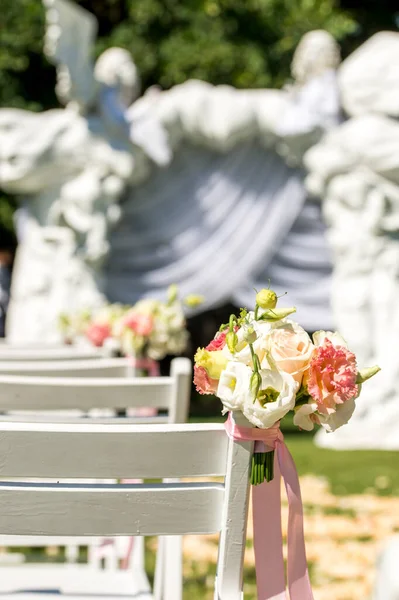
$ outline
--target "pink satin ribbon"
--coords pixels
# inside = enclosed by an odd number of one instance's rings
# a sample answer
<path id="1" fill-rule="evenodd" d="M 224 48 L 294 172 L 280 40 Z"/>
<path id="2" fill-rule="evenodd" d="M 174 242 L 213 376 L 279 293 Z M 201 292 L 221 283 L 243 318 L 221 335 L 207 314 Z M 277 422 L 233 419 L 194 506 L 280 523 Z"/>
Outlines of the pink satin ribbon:
<path id="1" fill-rule="evenodd" d="M 146 357 L 138 358 L 133 356 L 129 356 L 129 364 L 134 367 L 138 369 L 142 369 L 147 371 L 150 376 L 155 377 L 160 375 L 159 363 L 153 359 Z"/>
<path id="2" fill-rule="evenodd" d="M 281 493 L 280 478 L 282 474 L 287 494 L 289 509 L 287 540 L 288 551 L 287 572 L 287 580 L 290 600 L 314 600 L 308 573 L 303 526 L 303 509 L 298 476 L 293 459 L 286 445 L 278 424 L 269 429 L 260 429 L 235 425 L 230 413 L 225 425 L 227 435 L 236 441 L 255 441 L 255 452 L 261 452 L 275 450 L 274 480 L 252 487 L 253 519 L 255 564 L 258 593 L 258 600 L 287 600 L 285 572 L 284 568 L 281 520 Z"/>

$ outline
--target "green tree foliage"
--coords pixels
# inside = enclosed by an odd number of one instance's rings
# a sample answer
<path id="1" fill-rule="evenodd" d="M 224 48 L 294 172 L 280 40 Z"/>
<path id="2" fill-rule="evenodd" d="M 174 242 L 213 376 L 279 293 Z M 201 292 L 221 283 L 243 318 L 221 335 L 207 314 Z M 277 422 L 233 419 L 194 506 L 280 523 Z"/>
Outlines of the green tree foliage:
<path id="1" fill-rule="evenodd" d="M 113 45 L 124 47 L 131 51 L 140 70 L 144 89 L 155 83 L 167 88 L 191 78 L 198 78 L 217 84 L 229 84 L 239 87 L 280 87 L 289 77 L 292 54 L 301 36 L 310 29 L 323 28 L 329 31 L 342 43 L 344 54 L 348 53 L 378 29 L 395 29 L 395 15 L 389 7 L 390 0 L 365 0 L 361 5 L 353 0 L 343 0 L 340 4 L 334 0 L 75 0 L 82 6 L 95 14 L 99 22 L 99 33 L 95 54 Z M 41 0 L 0 0 L 0 106 L 5 106 L 40 110 L 57 106 L 57 100 L 54 93 L 55 71 L 43 55 L 44 11 Z M 4 200 L 0 202 L 0 221 L 9 220 L 10 210 Z"/>

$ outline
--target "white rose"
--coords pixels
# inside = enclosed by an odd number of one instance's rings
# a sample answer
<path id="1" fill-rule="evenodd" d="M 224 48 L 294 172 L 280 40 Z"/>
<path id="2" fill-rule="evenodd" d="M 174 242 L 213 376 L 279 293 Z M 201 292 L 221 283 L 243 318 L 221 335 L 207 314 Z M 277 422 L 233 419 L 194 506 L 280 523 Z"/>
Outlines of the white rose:
<path id="1" fill-rule="evenodd" d="M 242 406 L 250 388 L 250 379 L 252 375 L 252 371 L 251 368 L 237 361 L 230 361 L 227 364 L 225 369 L 221 373 L 216 394 L 220 399 L 224 406 L 223 414 L 228 411 L 242 410 Z"/>
<path id="2" fill-rule="evenodd" d="M 267 369 L 261 369 L 260 373 L 262 380 L 257 399 L 254 401 L 250 390 L 248 389 L 242 408 L 242 412 L 251 423 L 260 428 L 270 428 L 278 421 L 284 417 L 286 413 L 293 409 L 295 405 L 295 401 L 298 385 L 291 375 L 286 373 Z"/>
<path id="3" fill-rule="evenodd" d="M 266 368 L 275 366 L 279 370 L 291 374 L 296 381 L 301 384 L 304 372 L 308 367 L 314 350 L 314 346 L 307 332 L 299 325 L 295 321 L 286 320 L 276 323 L 276 324 L 262 342 L 264 351 L 264 357 L 261 365 Z"/>

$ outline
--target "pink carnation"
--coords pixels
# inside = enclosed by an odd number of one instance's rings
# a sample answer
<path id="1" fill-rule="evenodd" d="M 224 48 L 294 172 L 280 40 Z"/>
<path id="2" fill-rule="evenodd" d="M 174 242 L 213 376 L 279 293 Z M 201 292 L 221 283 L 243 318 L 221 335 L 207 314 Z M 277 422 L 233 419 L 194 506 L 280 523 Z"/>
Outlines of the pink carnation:
<path id="1" fill-rule="evenodd" d="M 194 365 L 194 383 L 198 392 L 203 395 L 208 394 L 215 394 L 218 386 L 218 380 L 211 379 L 204 368 L 200 366 Z"/>
<path id="2" fill-rule="evenodd" d="M 344 346 L 334 345 L 329 339 L 325 339 L 323 345 L 316 347 L 313 353 L 310 363 L 308 372 L 305 377 L 308 387 L 309 394 L 316 400 L 318 407 L 318 411 L 323 414 L 333 414 L 336 410 L 336 405 L 341 404 L 350 399 L 357 397 L 359 389 L 356 383 L 357 371 L 355 355 Z"/>
<path id="3" fill-rule="evenodd" d="M 152 316 L 144 314 L 138 313 L 132 313 L 126 316 L 124 323 L 125 326 L 133 331 L 138 335 L 145 337 L 149 336 L 153 329 L 153 320 Z"/>
<path id="4" fill-rule="evenodd" d="M 226 330 L 221 332 L 217 332 L 213 340 L 207 345 L 205 349 L 209 351 L 222 350 L 226 343 L 226 337 L 228 330 L 227 328 Z"/>
<path id="5" fill-rule="evenodd" d="M 109 324 L 99 323 L 91 323 L 87 328 L 85 332 L 86 336 L 93 345 L 97 347 L 101 347 L 106 339 L 111 336 L 111 328 Z"/>

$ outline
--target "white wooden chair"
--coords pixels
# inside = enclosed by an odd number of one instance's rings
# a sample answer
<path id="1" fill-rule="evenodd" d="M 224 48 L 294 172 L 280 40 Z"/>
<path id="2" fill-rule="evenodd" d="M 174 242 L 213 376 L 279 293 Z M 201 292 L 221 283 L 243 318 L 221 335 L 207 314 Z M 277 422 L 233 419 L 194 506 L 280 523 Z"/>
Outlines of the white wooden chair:
<path id="1" fill-rule="evenodd" d="M 160 377 L 117 377 L 113 376 L 99 377 L 93 376 L 98 367 L 94 364 L 92 372 L 89 365 L 85 365 L 86 375 L 78 377 L 71 375 L 77 367 L 73 366 L 67 377 L 65 369 L 62 377 L 55 377 L 0 374 L 0 412 L 5 413 L 16 411 L 32 411 L 32 414 L 39 411 L 54 412 L 54 419 L 57 411 L 77 411 L 87 412 L 93 409 L 124 409 L 145 407 L 157 409 L 164 412 L 162 416 L 150 418 L 159 422 L 179 423 L 187 421 L 191 381 L 191 361 L 185 358 L 172 359 L 170 376 Z M 61 368 L 55 368 L 59 374 L 65 368 L 61 364 Z M 112 362 L 110 368 L 114 368 Z M 100 364 L 98 371 L 102 369 Z M 91 376 L 86 376 L 90 372 Z"/>
<path id="2" fill-rule="evenodd" d="M 4 536 L 63 536 L 174 535 L 220 533 L 215 600 L 243 600 L 242 585 L 251 458 L 254 443 L 229 441 L 222 425 L 142 425 L 120 424 L 98 425 L 93 422 L 64 424 L 54 423 L 0 422 L 0 478 L 40 478 L 40 483 L 0 483 L 0 533 Z M 110 576 L 105 570 L 81 568 L 77 565 L 40 567 L 26 565 L 0 568 L 0 596 L 15 599 L 11 592 L 19 591 L 18 600 L 33 600 L 38 598 L 32 591 L 46 591 L 45 600 L 60 600 L 59 592 L 76 600 L 110 597 L 153 598 L 145 581 L 142 588 L 134 587 L 134 580 L 130 571 L 121 571 Z M 201 481 L 141 484 L 62 484 L 62 478 L 132 478 L 201 478 Z M 154 597 L 163 600 L 176 600 L 173 589 L 154 589 Z M 211 481 L 213 476 L 224 476 L 224 484 Z M 55 478 L 60 483 L 48 483 L 45 478 Z M 1 538 L 0 543 L 6 543 L 7 538 Z"/>
<path id="3" fill-rule="evenodd" d="M 58 342 L 36 342 L 32 341 L 20 342 L 12 342 L 6 337 L 4 338 L 0 338 L 0 348 L 18 348 L 22 349 L 26 348 L 30 349 L 39 347 L 44 349 L 47 348 L 58 348 L 65 345 L 65 344 Z"/>
<path id="4" fill-rule="evenodd" d="M 158 416 L 138 416 L 127 419 L 134 422 L 161 423 L 186 422 L 188 414 L 191 380 L 191 362 L 184 358 L 177 358 L 172 360 L 170 377 L 136 378 L 125 377 L 130 368 L 128 359 L 104 359 L 95 361 L 43 363 L 38 362 L 25 364 L 25 372 L 40 372 L 42 376 L 0 375 L 0 412 L 6 413 L 0 417 L 4 421 L 35 419 L 40 422 L 45 419 L 75 422 L 85 414 L 96 415 L 96 423 L 109 423 L 121 421 L 112 417 L 116 412 L 110 408 L 128 409 L 150 406 L 163 412 Z M 157 555 L 157 581 L 174 589 L 174 600 L 181 598 L 182 565 L 182 540 L 178 537 L 160 539 Z M 117 559 L 126 556 L 129 540 L 120 538 L 115 545 L 106 547 L 106 564 L 109 571 L 118 571 Z M 130 558 L 130 565 L 134 572 L 136 580 L 142 581 L 144 577 L 144 541 L 136 538 Z M 75 541 L 70 539 L 53 539 L 50 545 L 65 546 L 67 560 L 74 563 L 78 549 Z M 99 540 L 92 540 L 91 545 L 90 565 L 96 562 Z M 37 539 L 26 539 L 22 545 L 29 546 L 42 545 Z M 7 367 L 11 371 L 21 371 L 21 363 L 14 362 Z M 46 377 L 45 374 L 62 374 L 63 377 Z M 98 374 L 107 376 L 98 379 Z M 78 373 L 85 377 L 75 377 Z"/>
<path id="5" fill-rule="evenodd" d="M 109 351 L 105 348 L 98 348 L 87 346 L 74 346 L 42 347 L 38 346 L 32 347 L 20 347 L 16 346 L 2 345 L 0 348 L 0 361 L 55 361 L 75 359 L 96 359 L 107 356 Z"/>
<path id="6" fill-rule="evenodd" d="M 27 376 L 60 377 L 127 377 L 133 375 L 134 370 L 128 358 L 103 358 L 99 357 L 97 360 L 87 359 L 75 359 L 48 361 L 21 361 L 17 360 L 13 361 L 4 361 L 0 358 L 0 374 L 21 375 Z"/>

